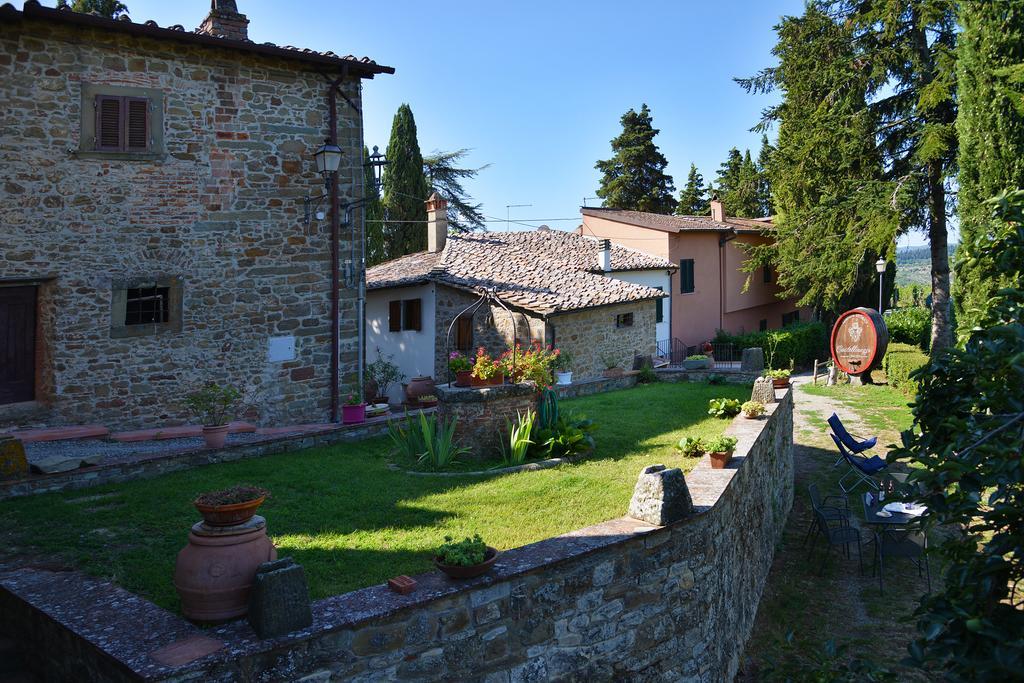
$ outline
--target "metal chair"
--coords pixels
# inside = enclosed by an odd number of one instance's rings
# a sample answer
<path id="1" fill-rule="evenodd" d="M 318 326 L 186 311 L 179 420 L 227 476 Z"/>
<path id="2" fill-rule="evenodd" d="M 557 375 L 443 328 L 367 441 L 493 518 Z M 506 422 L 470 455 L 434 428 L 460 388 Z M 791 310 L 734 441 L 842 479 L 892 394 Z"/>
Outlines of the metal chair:
<path id="1" fill-rule="evenodd" d="M 801 547 L 805 547 L 813 532 L 818 529 L 818 521 L 816 512 L 820 512 L 829 520 L 849 519 L 851 514 L 846 496 L 830 495 L 822 498 L 817 486 L 813 483 L 808 485 L 807 490 L 811 505 L 811 516 L 807 531 Z M 840 501 L 838 505 L 829 504 L 832 499 Z"/>
<path id="2" fill-rule="evenodd" d="M 851 455 L 835 434 L 829 434 L 839 450 L 841 458 L 845 459 L 851 469 L 841 477 L 838 482 L 840 488 L 844 493 L 849 494 L 859 485 L 863 483 L 879 491 L 879 485 L 872 477 L 887 467 L 887 463 L 876 455 L 869 458 Z M 848 489 L 844 482 L 852 473 L 856 480 Z"/>
<path id="3" fill-rule="evenodd" d="M 884 572 L 884 561 L 885 557 L 909 559 L 917 566 L 919 578 L 923 569 L 926 577 L 928 592 L 931 593 L 931 585 L 930 568 L 927 555 L 927 536 L 923 531 L 916 529 L 884 529 L 875 533 L 874 542 L 874 559 L 872 565 L 873 575 L 877 566 L 880 594 L 884 594 L 883 580 Z"/>
<path id="4" fill-rule="evenodd" d="M 833 434 L 837 435 L 849 451 L 856 455 L 861 453 L 875 446 L 877 442 L 877 435 L 866 439 L 859 439 L 850 434 L 836 413 L 833 413 L 827 421 L 832 430 Z M 833 465 L 836 466 L 844 459 L 840 456 Z"/>
<path id="5" fill-rule="evenodd" d="M 859 530 L 851 526 L 847 518 L 828 519 L 822 511 L 816 509 L 814 512 L 818 528 L 820 532 L 819 536 L 825 539 L 826 545 L 818 571 L 819 576 L 823 573 L 825 563 L 833 547 L 842 545 L 844 554 L 848 559 L 850 556 L 849 547 L 850 543 L 854 543 L 857 549 L 859 573 L 863 574 L 863 568 L 861 546 L 861 540 Z"/>

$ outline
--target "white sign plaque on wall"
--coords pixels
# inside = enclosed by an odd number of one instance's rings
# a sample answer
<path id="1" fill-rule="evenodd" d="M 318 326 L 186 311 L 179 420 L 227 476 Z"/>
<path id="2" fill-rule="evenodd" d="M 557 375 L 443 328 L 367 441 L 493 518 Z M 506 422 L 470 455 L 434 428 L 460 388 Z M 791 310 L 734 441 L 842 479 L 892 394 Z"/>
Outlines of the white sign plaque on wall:
<path id="1" fill-rule="evenodd" d="M 279 337 L 270 337 L 268 340 L 268 360 L 271 362 L 280 362 L 294 360 L 296 356 L 295 351 L 295 336 L 281 336 Z"/>

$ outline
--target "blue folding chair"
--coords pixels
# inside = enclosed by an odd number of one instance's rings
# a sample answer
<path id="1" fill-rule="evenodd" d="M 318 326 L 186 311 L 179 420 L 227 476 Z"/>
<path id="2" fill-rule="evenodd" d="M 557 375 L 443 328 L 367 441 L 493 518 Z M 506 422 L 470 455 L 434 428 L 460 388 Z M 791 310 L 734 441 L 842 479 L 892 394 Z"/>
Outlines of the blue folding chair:
<path id="1" fill-rule="evenodd" d="M 833 413 L 827 421 L 833 432 L 854 455 L 859 454 L 875 446 L 877 442 L 877 435 L 860 441 L 849 433 L 836 413 Z M 844 459 L 840 456 L 833 465 L 836 466 Z"/>
<path id="2" fill-rule="evenodd" d="M 887 467 L 887 463 L 876 455 L 868 458 L 851 454 L 835 434 L 830 433 L 831 437 L 839 450 L 841 456 L 850 465 L 850 470 L 839 479 L 839 486 L 844 493 L 848 494 L 854 490 L 859 484 L 864 483 L 877 491 L 880 487 L 871 477 Z M 848 489 L 844 482 L 852 473 L 856 480 Z"/>

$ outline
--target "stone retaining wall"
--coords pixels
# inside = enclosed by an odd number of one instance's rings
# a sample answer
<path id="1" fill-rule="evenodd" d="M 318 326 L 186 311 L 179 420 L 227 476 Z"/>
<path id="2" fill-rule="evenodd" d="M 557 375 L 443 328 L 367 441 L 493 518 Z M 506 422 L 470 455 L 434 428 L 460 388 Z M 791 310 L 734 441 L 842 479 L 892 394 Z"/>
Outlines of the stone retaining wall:
<path id="1" fill-rule="evenodd" d="M 696 514 L 666 527 L 653 527 L 629 518 L 617 519 L 502 553 L 489 576 L 457 582 L 433 572 L 414 577 L 420 586 L 406 597 L 375 586 L 313 603 L 313 626 L 279 639 L 260 641 L 244 621 L 203 631 L 115 586 L 78 574 L 25 569 L 0 576 L 0 629 L 23 623 L 28 613 L 37 656 L 29 660 L 51 680 L 71 680 L 87 671 L 91 680 L 239 681 L 300 680 L 314 681 L 437 680 L 483 681 L 606 680 L 727 681 L 735 677 L 793 496 L 792 395 L 787 390 L 763 420 L 735 420 L 726 431 L 739 439 L 735 456 L 725 470 L 712 470 L 705 458 L 686 478 Z M 167 660 L 168 646 L 182 657 Z"/>

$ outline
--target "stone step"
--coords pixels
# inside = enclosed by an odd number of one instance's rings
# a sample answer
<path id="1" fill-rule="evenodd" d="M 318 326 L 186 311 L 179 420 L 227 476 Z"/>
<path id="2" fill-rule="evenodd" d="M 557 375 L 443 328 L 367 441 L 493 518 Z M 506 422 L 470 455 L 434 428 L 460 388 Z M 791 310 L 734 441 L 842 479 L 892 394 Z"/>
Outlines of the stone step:
<path id="1" fill-rule="evenodd" d="M 110 438 L 119 442 L 133 442 L 179 438 L 198 437 L 202 436 L 202 427 L 198 425 L 181 425 L 181 426 L 119 432 L 111 434 Z M 229 434 L 252 433 L 257 431 L 257 426 L 246 422 L 237 421 L 229 423 Z"/>
<path id="2" fill-rule="evenodd" d="M 92 425 L 84 425 L 44 428 L 12 431 L 7 434 L 17 438 L 24 443 L 43 442 L 79 439 L 100 438 L 109 435 L 109 429 L 102 425 L 94 424 Z"/>

